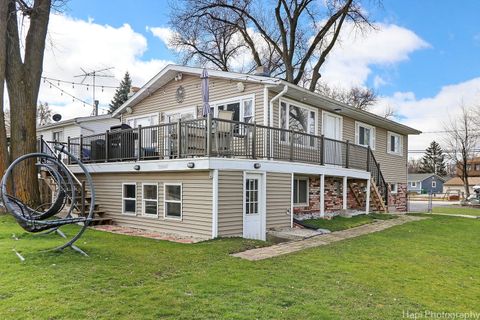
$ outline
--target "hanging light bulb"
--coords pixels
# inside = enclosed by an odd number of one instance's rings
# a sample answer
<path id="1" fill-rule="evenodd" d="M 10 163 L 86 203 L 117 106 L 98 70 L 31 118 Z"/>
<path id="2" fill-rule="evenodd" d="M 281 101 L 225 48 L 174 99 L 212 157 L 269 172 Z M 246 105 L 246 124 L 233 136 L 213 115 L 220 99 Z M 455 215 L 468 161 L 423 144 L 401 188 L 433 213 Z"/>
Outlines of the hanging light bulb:
<path id="1" fill-rule="evenodd" d="M 101 90 L 103 93 L 104 91 L 104 87 L 102 85 Z"/>
<path id="2" fill-rule="evenodd" d="M 60 86 L 60 81 L 58 79 L 58 86 Z"/>
<path id="3" fill-rule="evenodd" d="M 75 88 L 73 81 L 72 83 L 72 88 Z"/>
<path id="4" fill-rule="evenodd" d="M 89 89 L 89 85 L 87 83 L 87 92 Z"/>

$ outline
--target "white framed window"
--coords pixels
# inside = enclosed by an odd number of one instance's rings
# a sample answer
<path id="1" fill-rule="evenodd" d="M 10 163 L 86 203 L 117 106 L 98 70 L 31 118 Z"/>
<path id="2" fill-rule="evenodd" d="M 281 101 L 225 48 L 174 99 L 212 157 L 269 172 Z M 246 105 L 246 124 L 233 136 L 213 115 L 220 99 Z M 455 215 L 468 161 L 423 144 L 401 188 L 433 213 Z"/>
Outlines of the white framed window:
<path id="1" fill-rule="evenodd" d="M 390 186 L 390 190 L 391 194 L 397 194 L 398 190 L 398 184 L 396 183 L 391 183 Z"/>
<path id="2" fill-rule="evenodd" d="M 136 209 L 137 207 L 136 203 L 137 199 L 136 196 L 137 188 L 137 184 L 135 183 L 128 182 L 122 184 L 122 212 L 123 214 L 127 214 L 136 215 Z"/>
<path id="3" fill-rule="evenodd" d="M 294 203 L 295 206 L 308 206 L 309 202 L 309 178 L 305 177 L 294 177 L 293 195 Z"/>
<path id="4" fill-rule="evenodd" d="M 139 126 L 140 125 L 143 127 L 151 126 L 160 124 L 159 123 L 159 114 L 157 113 L 152 113 L 152 114 L 130 117 L 126 118 L 125 123 L 129 125 L 130 127 L 135 128 Z"/>
<path id="5" fill-rule="evenodd" d="M 403 137 L 400 135 L 392 132 L 388 132 L 387 135 L 387 153 L 398 155 L 403 155 Z"/>
<path id="6" fill-rule="evenodd" d="M 433 187 L 431 188 L 436 188 L 437 185 L 435 180 L 432 180 L 431 186 Z"/>
<path id="7" fill-rule="evenodd" d="M 255 106 L 254 102 L 256 96 L 252 95 L 245 96 L 237 97 L 231 99 L 213 102 L 211 104 L 211 109 L 213 112 L 213 114 L 216 118 L 218 115 L 218 111 L 222 110 L 233 111 L 233 121 L 249 123 L 254 123 Z"/>
<path id="8" fill-rule="evenodd" d="M 411 187 L 412 187 L 416 188 L 417 186 L 417 182 L 416 181 L 412 181 L 411 183 L 410 181 Z"/>
<path id="9" fill-rule="evenodd" d="M 182 205 L 183 197 L 182 190 L 183 188 L 181 183 L 164 183 L 164 218 L 180 220 L 182 219 L 182 209 L 183 203 Z"/>
<path id="10" fill-rule="evenodd" d="M 282 99 L 279 105 L 279 127 L 282 129 L 289 130 L 316 135 L 317 133 L 317 128 L 318 110 L 299 103 Z M 315 140 L 313 139 L 304 139 L 300 136 L 294 136 L 298 139 L 293 143 L 300 145 L 308 144 L 313 147 Z M 284 131 L 280 132 L 280 142 L 288 142 L 289 138 L 288 133 Z"/>
<path id="11" fill-rule="evenodd" d="M 376 132 L 375 127 L 364 123 L 359 122 L 355 122 L 355 130 L 356 144 L 367 147 L 370 146 L 371 150 L 375 150 L 376 134 Z"/>
<path id="12" fill-rule="evenodd" d="M 158 216 L 158 183 L 142 183 L 142 215 L 149 216 Z"/>
<path id="13" fill-rule="evenodd" d="M 59 130 L 61 131 L 53 131 L 52 134 L 52 140 L 54 141 L 63 142 L 63 131 Z"/>
<path id="14" fill-rule="evenodd" d="M 163 113 L 164 117 L 164 122 L 167 123 L 173 123 L 178 121 L 179 120 L 184 121 L 193 120 L 197 118 L 197 108 L 193 107 L 186 107 L 188 108 L 184 108 L 172 111 L 165 112 Z"/>

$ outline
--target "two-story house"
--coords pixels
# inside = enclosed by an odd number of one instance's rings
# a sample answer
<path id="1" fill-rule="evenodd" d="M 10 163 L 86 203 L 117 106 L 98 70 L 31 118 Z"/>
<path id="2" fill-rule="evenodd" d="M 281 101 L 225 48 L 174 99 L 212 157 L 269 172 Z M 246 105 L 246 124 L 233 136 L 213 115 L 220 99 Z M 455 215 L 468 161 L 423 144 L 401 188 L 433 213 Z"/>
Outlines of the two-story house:
<path id="1" fill-rule="evenodd" d="M 115 224 L 164 232 L 207 238 L 223 236 L 242 236 L 248 238 L 265 239 L 268 229 L 293 226 L 293 218 L 327 217 L 346 210 L 366 211 L 406 210 L 408 135 L 421 133 L 404 125 L 355 108 L 276 78 L 265 76 L 209 70 L 208 84 L 210 112 L 204 116 L 201 69 L 170 64 L 146 84 L 112 115 L 126 125 L 123 130 L 68 139 L 68 148 L 87 164 L 95 183 L 97 204 Z M 75 164 L 71 164 L 72 171 L 80 172 Z"/>

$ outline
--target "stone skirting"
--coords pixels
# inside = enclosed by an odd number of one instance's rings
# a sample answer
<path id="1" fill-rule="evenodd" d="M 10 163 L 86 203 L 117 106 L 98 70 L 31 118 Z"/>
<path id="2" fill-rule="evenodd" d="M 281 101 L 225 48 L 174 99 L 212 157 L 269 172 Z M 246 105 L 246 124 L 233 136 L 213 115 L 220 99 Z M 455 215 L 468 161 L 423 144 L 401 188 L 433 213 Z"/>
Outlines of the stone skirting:
<path id="1" fill-rule="evenodd" d="M 397 183 L 397 193 L 392 195 L 389 184 L 389 199 L 388 203 L 390 211 L 405 212 L 407 211 L 407 184 L 405 183 Z"/>

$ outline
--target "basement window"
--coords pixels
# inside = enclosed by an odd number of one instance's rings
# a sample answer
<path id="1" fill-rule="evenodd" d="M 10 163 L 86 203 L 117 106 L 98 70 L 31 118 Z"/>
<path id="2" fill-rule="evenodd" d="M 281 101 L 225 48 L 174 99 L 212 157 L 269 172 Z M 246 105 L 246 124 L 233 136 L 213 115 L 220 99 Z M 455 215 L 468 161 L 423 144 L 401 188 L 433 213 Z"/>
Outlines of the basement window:
<path id="1" fill-rule="evenodd" d="M 135 215 L 136 213 L 136 183 L 123 183 L 122 186 L 122 213 L 125 214 L 131 214 Z"/>
<path id="2" fill-rule="evenodd" d="M 158 185 L 155 183 L 143 183 L 142 186 L 142 214 L 148 216 L 157 216 L 158 202 Z"/>
<path id="3" fill-rule="evenodd" d="M 178 183 L 164 183 L 164 218 L 168 218 L 180 220 L 182 219 L 182 199 L 183 201 L 182 192 L 182 184 Z"/>
<path id="4" fill-rule="evenodd" d="M 308 206 L 308 196 L 309 192 L 308 188 L 309 180 L 310 179 L 302 177 L 300 178 L 294 178 L 293 193 L 293 200 L 295 206 Z"/>
<path id="5" fill-rule="evenodd" d="M 397 194 L 398 191 L 398 187 L 397 183 L 391 183 L 390 186 L 390 190 L 391 194 Z"/>

